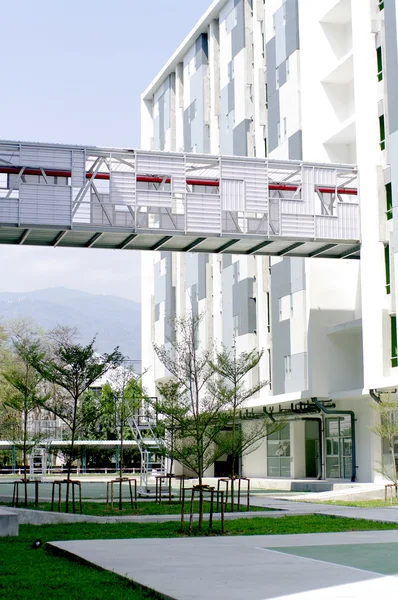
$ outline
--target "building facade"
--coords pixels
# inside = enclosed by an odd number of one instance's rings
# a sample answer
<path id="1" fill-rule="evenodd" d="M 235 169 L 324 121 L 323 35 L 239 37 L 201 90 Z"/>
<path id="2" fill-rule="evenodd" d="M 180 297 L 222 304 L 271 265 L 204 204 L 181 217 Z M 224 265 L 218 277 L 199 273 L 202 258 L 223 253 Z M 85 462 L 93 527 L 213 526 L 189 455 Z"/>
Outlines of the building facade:
<path id="1" fill-rule="evenodd" d="M 192 310 L 205 313 L 200 334 L 203 345 L 236 343 L 238 352 L 254 348 L 265 349 L 259 368 L 250 378 L 269 382 L 249 404 L 250 409 L 272 411 L 288 420 L 285 429 L 267 438 L 257 450 L 241 459 L 244 476 L 345 479 L 369 482 L 379 479 L 378 467 L 387 457 L 386 445 L 369 430 L 378 418 L 371 407 L 373 393 L 398 388 L 396 301 L 398 234 L 398 192 L 398 90 L 397 10 L 396 0 L 216 0 L 142 95 L 142 145 L 144 149 L 250 156 L 357 165 L 359 170 L 362 244 L 360 261 L 347 257 L 339 260 L 199 254 L 142 253 L 142 359 L 145 387 L 155 396 L 157 382 L 168 375 L 153 353 L 152 343 L 164 344 L 173 334 L 172 318 Z M 333 198 L 324 211 L 333 211 Z"/>

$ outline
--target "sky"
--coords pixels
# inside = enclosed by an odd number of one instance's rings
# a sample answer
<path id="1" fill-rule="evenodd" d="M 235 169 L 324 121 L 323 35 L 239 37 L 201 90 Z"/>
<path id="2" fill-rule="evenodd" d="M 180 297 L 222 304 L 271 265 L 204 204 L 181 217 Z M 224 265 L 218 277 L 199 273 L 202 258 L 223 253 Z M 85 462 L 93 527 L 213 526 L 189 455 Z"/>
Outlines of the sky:
<path id="1" fill-rule="evenodd" d="M 24 0 L 16 2 L 1 2 L 2 44 L 0 111 L 0 139 L 7 140 L 140 148 L 140 95 L 210 5 L 210 0 Z M 63 286 L 99 294 L 112 294 L 140 302 L 140 252 L 101 250 L 0 246 L 0 292 L 29 291 L 42 288 Z"/>

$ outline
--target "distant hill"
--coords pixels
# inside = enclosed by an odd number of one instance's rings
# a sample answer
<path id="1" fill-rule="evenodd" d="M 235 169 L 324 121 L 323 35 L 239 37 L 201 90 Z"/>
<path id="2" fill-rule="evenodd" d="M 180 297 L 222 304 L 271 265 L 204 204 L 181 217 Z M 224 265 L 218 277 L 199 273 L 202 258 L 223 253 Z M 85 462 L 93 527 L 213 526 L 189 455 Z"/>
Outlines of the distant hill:
<path id="1" fill-rule="evenodd" d="M 96 349 L 100 352 L 111 352 L 117 345 L 123 354 L 132 359 L 141 360 L 141 310 L 139 304 L 120 297 L 103 295 L 96 295 L 77 290 L 66 288 L 50 288 L 29 292 L 8 292 L 0 293 L 0 320 L 5 321 L 22 316 L 30 317 L 40 324 L 44 329 L 51 329 L 58 325 L 75 326 L 81 334 L 80 343 L 88 343 L 97 334 Z"/>

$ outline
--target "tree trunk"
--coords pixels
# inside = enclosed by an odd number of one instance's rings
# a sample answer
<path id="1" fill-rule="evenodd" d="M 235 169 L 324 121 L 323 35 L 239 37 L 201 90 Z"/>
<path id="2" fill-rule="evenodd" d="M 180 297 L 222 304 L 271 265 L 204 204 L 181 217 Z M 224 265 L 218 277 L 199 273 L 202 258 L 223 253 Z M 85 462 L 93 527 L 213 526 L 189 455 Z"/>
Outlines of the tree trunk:
<path id="1" fill-rule="evenodd" d="M 233 412 L 232 433 L 232 453 L 231 476 L 231 512 L 234 512 L 234 486 L 235 470 L 236 448 L 236 434 L 235 430 L 236 424 L 236 412 L 235 408 Z M 236 397 L 235 402 L 236 404 Z M 236 381 L 235 384 L 236 386 Z"/>
<path id="2" fill-rule="evenodd" d="M 24 414 L 24 423 L 23 444 L 23 465 L 24 479 L 26 482 L 27 476 L 27 472 L 26 463 L 27 453 L 26 449 L 27 443 L 27 412 L 25 409 Z M 25 497 L 25 505 L 27 499 Z"/>
<path id="3" fill-rule="evenodd" d="M 67 466 L 67 478 L 66 491 L 65 512 L 68 513 L 69 511 L 69 499 L 70 485 L 72 464 L 74 452 L 74 447 L 76 428 L 77 406 L 77 398 L 74 402 L 74 412 L 72 426 L 71 435 L 71 439 L 70 454 Z"/>
<path id="4" fill-rule="evenodd" d="M 199 477 L 199 516 L 198 527 L 199 531 L 201 531 L 203 524 L 203 492 L 202 487 L 203 483 L 202 470 L 200 470 Z"/>
<path id="5" fill-rule="evenodd" d="M 395 453 L 394 440 L 393 438 L 390 442 L 390 449 L 392 457 L 392 471 L 393 483 L 396 484 L 397 484 L 397 472 L 395 458 Z"/>
<path id="6" fill-rule="evenodd" d="M 123 429 L 123 425 L 121 422 L 120 435 L 120 465 L 120 469 L 119 496 L 119 509 L 121 512 L 123 508 L 122 499 L 122 488 L 123 466 L 123 437 L 124 433 Z"/>

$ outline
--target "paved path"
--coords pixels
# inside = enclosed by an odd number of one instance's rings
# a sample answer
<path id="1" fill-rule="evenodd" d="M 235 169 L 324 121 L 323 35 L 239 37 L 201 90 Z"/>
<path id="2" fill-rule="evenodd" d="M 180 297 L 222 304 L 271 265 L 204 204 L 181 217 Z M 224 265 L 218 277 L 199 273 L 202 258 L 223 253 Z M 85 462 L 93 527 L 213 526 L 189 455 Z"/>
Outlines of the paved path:
<path id="1" fill-rule="evenodd" d="M 325 504 L 295 501 L 277 499 L 264 495 L 257 494 L 252 498 L 252 502 L 255 506 L 272 508 L 279 511 L 285 511 L 296 514 L 322 514 L 359 519 L 365 519 L 383 522 L 387 522 L 398 523 L 398 506 L 388 506 L 385 508 L 361 508 L 331 505 Z"/>
<path id="2" fill-rule="evenodd" d="M 321 534 L 173 539 L 159 539 L 52 542 L 52 547 L 119 574 L 175 600 L 265 600 L 279 597 L 318 600 L 360 599 L 381 596 L 395 597 L 398 581 L 398 531 L 373 531 Z M 350 565 L 353 547 L 357 556 L 362 553 L 361 567 Z M 379 554 L 375 560 L 375 550 Z M 324 552 L 319 560 L 320 551 Z"/>
<path id="3" fill-rule="evenodd" d="M 251 503 L 255 506 L 274 509 L 269 512 L 262 511 L 256 512 L 226 513 L 225 520 L 260 517 L 278 518 L 288 515 L 305 515 L 312 514 L 331 515 L 356 519 L 366 519 L 381 522 L 398 523 L 398 507 L 376 508 L 362 508 L 346 507 L 323 504 L 284 500 L 273 498 L 266 494 L 256 494 L 251 497 Z M 20 508 L 11 510 L 18 513 L 19 524 L 46 524 L 64 522 L 91 522 L 108 523 L 127 522 L 146 523 L 180 521 L 180 515 L 157 515 L 97 517 L 93 516 L 33 510 Z M 220 519 L 220 514 L 215 514 L 215 520 Z M 203 515 L 206 520 L 208 515 Z"/>

